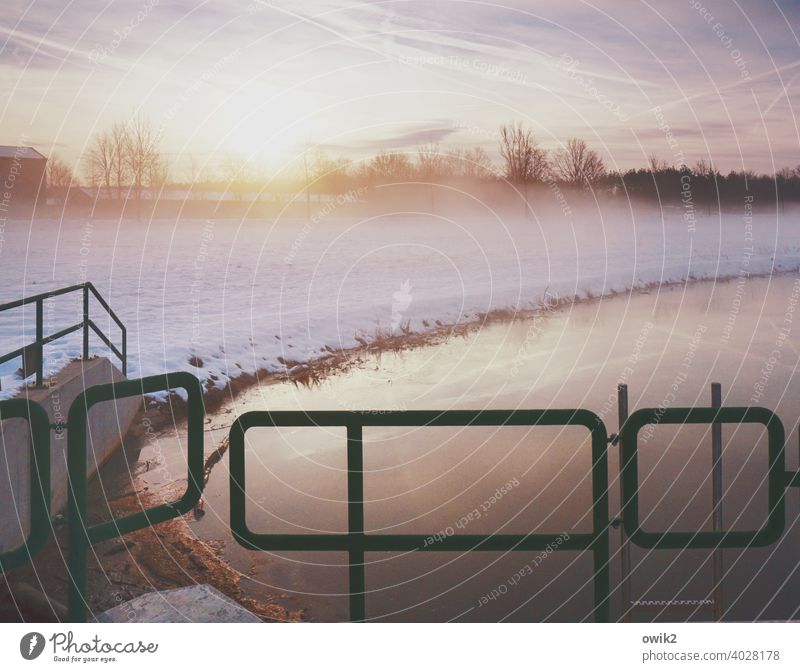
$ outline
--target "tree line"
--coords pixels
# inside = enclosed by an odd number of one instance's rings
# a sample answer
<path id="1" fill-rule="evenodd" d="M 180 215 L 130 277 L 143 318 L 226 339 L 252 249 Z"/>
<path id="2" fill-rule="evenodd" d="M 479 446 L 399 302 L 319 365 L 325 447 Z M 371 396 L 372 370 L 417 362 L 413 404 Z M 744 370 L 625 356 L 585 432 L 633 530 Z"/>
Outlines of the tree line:
<path id="1" fill-rule="evenodd" d="M 570 137 L 558 150 L 548 150 L 541 146 L 533 132 L 520 123 L 504 124 L 498 129 L 497 163 L 481 145 L 468 148 L 444 147 L 432 142 L 420 145 L 413 151 L 382 150 L 364 161 L 330 157 L 322 147 L 309 145 L 300 152 L 293 166 L 281 177 L 271 177 L 242 157 L 227 157 L 214 168 L 190 156 L 182 179 L 175 175 L 163 157 L 160 134 L 146 118 L 138 114 L 126 122 L 118 122 L 93 136 L 80 163 L 84 178 L 91 186 L 103 188 L 108 198 L 141 198 L 143 189 L 156 190 L 167 186 L 191 190 L 193 197 L 202 199 L 208 191 L 224 191 L 241 200 L 247 193 L 274 190 L 305 192 L 308 201 L 315 195 L 342 193 L 366 184 L 463 180 L 510 183 L 527 194 L 528 186 L 540 184 L 606 193 L 614 196 L 666 203 L 686 201 L 688 195 L 696 206 L 711 209 L 751 196 L 758 203 L 800 201 L 800 166 L 780 170 L 773 176 L 745 170 L 721 174 L 710 161 L 700 160 L 693 167 L 672 165 L 651 155 L 647 167 L 620 171 L 608 170 L 601 156 L 582 139 Z M 55 155 L 48 160 L 47 175 L 50 186 L 67 187 L 78 183 L 71 168 Z"/>

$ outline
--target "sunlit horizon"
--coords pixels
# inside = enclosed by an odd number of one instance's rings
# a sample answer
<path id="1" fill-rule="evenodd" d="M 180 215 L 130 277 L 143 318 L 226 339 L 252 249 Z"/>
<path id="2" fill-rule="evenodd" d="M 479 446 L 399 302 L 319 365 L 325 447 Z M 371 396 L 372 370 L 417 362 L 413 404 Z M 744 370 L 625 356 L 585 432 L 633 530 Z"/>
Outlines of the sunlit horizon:
<path id="1" fill-rule="evenodd" d="M 0 24 L 3 144 L 27 144 L 76 164 L 96 133 L 137 113 L 145 114 L 161 132 L 162 151 L 177 173 L 184 174 L 189 159 L 213 166 L 235 155 L 273 176 L 286 170 L 310 144 L 357 162 L 381 150 L 415 152 L 419 144 L 437 143 L 443 148 L 480 146 L 496 157 L 498 126 L 520 120 L 530 126 L 543 148 L 556 151 L 569 137 L 581 137 L 601 154 L 610 170 L 644 166 L 653 153 L 671 164 L 709 160 L 722 171 L 750 169 L 771 174 L 784 166 L 796 166 L 800 132 L 791 112 L 800 70 L 799 52 L 792 24 L 798 13 L 797 4 L 680 2 L 655 8 L 603 2 L 570 9 L 544 2 L 515 3 L 502 7 L 475 1 L 354 3 L 344 7 L 322 0 L 298 8 L 291 4 L 245 1 L 201 8 L 146 0 L 105 6 L 88 2 L 58 10 L 52 2 L 17 3 Z"/>

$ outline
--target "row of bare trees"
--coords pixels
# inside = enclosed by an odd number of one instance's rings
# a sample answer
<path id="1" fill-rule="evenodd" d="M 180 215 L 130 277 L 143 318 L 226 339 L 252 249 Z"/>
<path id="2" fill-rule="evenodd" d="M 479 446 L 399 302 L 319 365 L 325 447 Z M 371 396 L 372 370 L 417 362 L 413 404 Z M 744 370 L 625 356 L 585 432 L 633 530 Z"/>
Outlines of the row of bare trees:
<path id="1" fill-rule="evenodd" d="M 168 166 L 162 158 L 159 150 L 160 140 L 158 132 L 146 118 L 137 114 L 129 122 L 116 122 L 110 128 L 95 135 L 84 159 L 86 175 L 91 184 L 104 187 L 109 197 L 113 194 L 119 199 L 130 194 L 140 201 L 143 188 L 155 189 L 162 187 L 168 180 Z"/>
<path id="2" fill-rule="evenodd" d="M 502 126 L 500 130 L 500 153 L 504 163 L 504 177 L 514 183 L 532 183 L 553 180 L 575 187 L 596 185 L 606 174 L 604 162 L 597 152 L 589 148 L 585 141 L 577 138 L 570 138 L 563 148 L 549 155 L 547 151 L 540 147 L 532 131 L 518 123 Z"/>
<path id="3" fill-rule="evenodd" d="M 319 194 L 342 191 L 352 182 L 420 179 L 425 180 L 458 177 L 486 180 L 504 178 L 517 185 L 556 180 L 571 186 L 593 186 L 606 174 L 602 159 L 581 140 L 573 138 L 560 150 L 550 154 L 538 144 L 532 131 L 518 123 L 501 126 L 499 133 L 499 148 L 503 166 L 498 168 L 483 147 L 441 149 L 437 143 L 420 144 L 415 153 L 383 150 L 367 161 L 355 163 L 343 158 L 330 158 L 320 147 L 305 147 L 298 178 L 309 199 L 312 191 Z M 105 188 L 107 196 L 119 199 L 131 195 L 140 200 L 143 188 L 158 189 L 167 183 L 169 170 L 159 151 L 160 135 L 145 117 L 137 115 L 127 122 L 118 122 L 95 135 L 83 160 L 85 175 L 91 184 Z M 243 159 L 226 158 L 213 175 L 206 165 L 201 176 L 196 163 L 192 158 L 189 182 L 193 188 L 201 181 L 207 185 L 218 181 L 239 199 L 248 190 L 266 182 L 268 178 Z M 51 184 L 68 187 L 75 180 L 63 162 L 51 160 L 49 171 Z"/>
<path id="4" fill-rule="evenodd" d="M 503 166 L 496 166 L 485 149 L 479 146 L 464 150 L 457 148 L 442 149 L 435 143 L 420 145 L 414 153 L 384 150 L 354 168 L 350 162 L 342 159 L 335 161 L 329 159 L 319 150 L 309 156 L 308 149 L 303 157 L 305 184 L 317 184 L 333 175 L 348 174 L 357 179 L 402 180 L 417 179 L 428 180 L 437 178 L 460 177 L 488 180 L 503 178 L 515 184 L 526 184 L 553 180 L 573 187 L 597 185 L 606 175 L 604 162 L 597 152 L 589 148 L 585 141 L 575 138 L 570 139 L 560 150 L 550 153 L 539 145 L 532 131 L 519 124 L 501 126 L 499 133 L 499 152 Z"/>
<path id="5" fill-rule="evenodd" d="M 385 150 L 380 152 L 358 168 L 359 176 L 367 178 L 390 179 L 430 179 L 448 177 L 464 177 L 482 179 L 497 177 L 497 170 L 488 154 L 482 147 L 478 146 L 464 150 L 460 148 L 449 148 L 443 151 L 436 142 L 417 146 L 416 154 Z"/>

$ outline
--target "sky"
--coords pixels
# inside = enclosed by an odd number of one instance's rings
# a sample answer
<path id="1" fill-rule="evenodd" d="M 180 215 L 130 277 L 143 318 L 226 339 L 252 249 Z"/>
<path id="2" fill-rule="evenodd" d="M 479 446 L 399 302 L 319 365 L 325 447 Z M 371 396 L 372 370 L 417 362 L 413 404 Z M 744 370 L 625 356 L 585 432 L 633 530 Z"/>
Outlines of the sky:
<path id="1" fill-rule="evenodd" d="M 655 0 L 539 1 L 420 0 L 364 2 L 321 0 L 169 0 L 6 0 L 0 21 L 0 144 L 25 144 L 76 163 L 95 133 L 141 112 L 161 131 L 163 153 L 176 172 L 187 170 L 187 156 L 211 166 L 235 154 L 272 173 L 284 170 L 307 145 L 321 145 L 330 155 L 362 159 L 382 149 L 415 152 L 418 145 L 434 142 L 444 148 L 480 145 L 496 156 L 498 127 L 504 123 L 521 122 L 532 128 L 543 147 L 554 151 L 571 136 L 581 137 L 600 152 L 612 170 L 643 166 L 652 153 L 675 165 L 709 159 L 722 171 L 747 168 L 765 172 L 800 164 L 800 129 L 793 107 L 800 102 L 800 3 L 775 1 Z"/>

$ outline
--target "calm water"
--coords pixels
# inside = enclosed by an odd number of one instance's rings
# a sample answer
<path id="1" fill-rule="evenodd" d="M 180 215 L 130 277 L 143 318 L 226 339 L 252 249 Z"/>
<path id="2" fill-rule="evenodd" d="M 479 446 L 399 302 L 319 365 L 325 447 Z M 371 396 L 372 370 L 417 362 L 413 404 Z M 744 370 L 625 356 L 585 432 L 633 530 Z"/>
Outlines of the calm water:
<path id="1" fill-rule="evenodd" d="M 235 415 L 253 409 L 365 409 L 588 408 L 602 417 L 610 433 L 617 430 L 616 384 L 629 384 L 631 411 L 641 407 L 709 405 L 711 381 L 721 382 L 725 405 L 764 405 L 777 411 L 787 430 L 787 468 L 797 469 L 798 356 L 792 311 L 800 293 L 800 280 L 787 277 L 671 288 L 577 305 L 514 324 L 496 324 L 438 346 L 373 358 L 311 390 L 284 384 L 253 388 L 207 423 L 207 452 L 217 446 Z M 577 428 L 367 428 L 364 439 L 367 532 L 444 534 L 533 531 L 558 535 L 591 529 L 590 446 L 587 431 Z M 561 551 L 535 561 L 536 553 L 431 553 L 367 555 L 367 618 L 398 620 L 581 620 L 589 618 L 592 605 L 591 555 Z M 251 429 L 247 450 L 248 523 L 253 530 L 296 533 L 346 531 L 345 430 L 311 429 Z M 205 517 L 190 523 L 200 539 L 223 539 L 230 563 L 248 576 L 243 585 L 253 595 L 277 595 L 288 608 L 303 608 L 312 620 L 346 620 L 347 555 L 338 553 L 274 554 L 241 550 L 228 533 L 228 476 L 226 459 L 213 470 L 206 494 Z M 640 446 L 640 508 L 648 530 L 711 529 L 710 434 L 706 428 L 682 429 L 661 424 Z M 798 492 L 787 492 L 787 533 L 779 544 L 765 549 L 725 551 L 725 617 L 730 620 L 783 619 L 800 616 Z M 730 529 L 754 529 L 766 516 L 766 439 L 757 428 L 724 427 L 724 525 Z M 646 599 L 707 598 L 711 590 L 710 553 L 698 551 L 680 553 L 633 548 L 633 597 Z M 160 465 L 141 476 L 150 489 L 168 491 L 166 476 L 183 474 L 185 461 L 174 441 L 164 438 L 147 446 L 140 457 Z M 609 454 L 612 517 L 618 513 L 618 455 L 614 447 Z M 612 531 L 612 586 L 619 582 L 618 536 Z M 706 610 L 673 614 L 670 619 L 709 618 Z"/>

